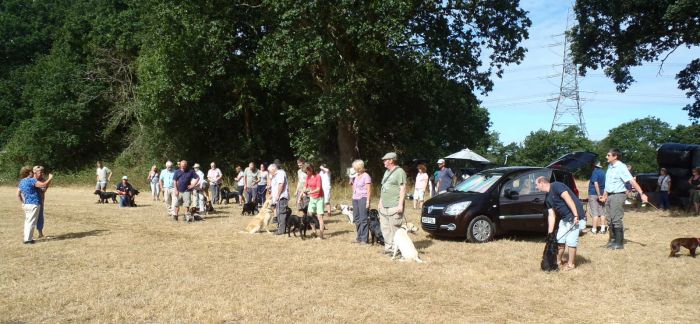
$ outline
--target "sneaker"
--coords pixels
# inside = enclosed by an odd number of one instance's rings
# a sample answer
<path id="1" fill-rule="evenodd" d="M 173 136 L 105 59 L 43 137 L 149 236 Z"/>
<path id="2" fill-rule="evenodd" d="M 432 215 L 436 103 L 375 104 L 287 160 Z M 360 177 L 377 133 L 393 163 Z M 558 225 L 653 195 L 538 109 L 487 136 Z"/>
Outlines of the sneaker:
<path id="1" fill-rule="evenodd" d="M 24 241 L 23 244 L 35 244 L 35 240 L 31 240 L 29 241 Z"/>

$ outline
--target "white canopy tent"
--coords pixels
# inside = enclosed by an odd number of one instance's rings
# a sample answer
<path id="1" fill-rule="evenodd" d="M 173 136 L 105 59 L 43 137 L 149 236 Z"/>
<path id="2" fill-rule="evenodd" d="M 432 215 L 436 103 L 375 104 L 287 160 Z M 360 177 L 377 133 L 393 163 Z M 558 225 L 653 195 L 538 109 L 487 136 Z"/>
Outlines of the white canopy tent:
<path id="1" fill-rule="evenodd" d="M 444 157 L 446 159 L 451 159 L 468 160 L 483 163 L 490 163 L 490 161 L 478 154 L 474 152 L 467 148 L 464 149 L 460 151 Z"/>

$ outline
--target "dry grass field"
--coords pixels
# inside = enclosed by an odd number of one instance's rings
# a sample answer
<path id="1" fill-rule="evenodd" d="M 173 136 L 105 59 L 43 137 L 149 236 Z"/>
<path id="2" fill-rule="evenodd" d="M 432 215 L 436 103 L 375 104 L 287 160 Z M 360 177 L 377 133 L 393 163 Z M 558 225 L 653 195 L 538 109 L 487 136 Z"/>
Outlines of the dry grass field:
<path id="1" fill-rule="evenodd" d="M 700 218 L 654 211 L 626 213 L 626 250 L 618 251 L 603 249 L 607 236 L 587 235 L 581 238 L 577 270 L 545 274 L 539 268 L 544 236 L 521 234 L 503 237 L 486 244 L 468 244 L 460 241 L 429 238 L 422 230 L 412 237 L 425 264 L 391 261 L 378 247 L 353 245 L 354 227 L 337 215 L 327 220 L 328 238 L 324 241 L 239 233 L 251 217 L 241 215 L 238 206 L 222 206 L 205 221 L 188 224 L 169 220 L 161 203 L 149 202 L 147 191 L 141 194 L 138 208 L 120 209 L 115 205 L 98 205 L 90 188 L 51 188 L 47 197 L 45 238 L 30 246 L 21 244 L 23 216 L 13 188 L 0 187 L 0 204 L 5 211 L 0 221 L 0 322 L 347 322 L 433 322 L 437 323 L 524 322 L 696 322 L 700 316 L 698 301 L 700 259 L 690 258 L 685 248 L 679 258 L 668 258 L 670 240 L 677 237 L 700 236 Z M 408 220 L 418 224 L 418 211 L 408 210 Z"/>

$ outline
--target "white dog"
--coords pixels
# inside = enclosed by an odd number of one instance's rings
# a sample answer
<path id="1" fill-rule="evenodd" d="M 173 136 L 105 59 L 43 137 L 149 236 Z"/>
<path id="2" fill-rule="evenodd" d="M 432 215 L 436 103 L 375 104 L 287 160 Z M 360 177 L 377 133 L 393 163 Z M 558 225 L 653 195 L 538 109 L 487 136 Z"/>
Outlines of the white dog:
<path id="1" fill-rule="evenodd" d="M 354 224 L 353 208 L 352 205 L 346 205 L 340 204 L 340 209 L 342 214 L 348 217 L 348 220 L 350 224 Z"/>
<path id="2" fill-rule="evenodd" d="M 412 260 L 416 261 L 418 263 L 423 263 L 423 261 L 418 257 L 418 253 L 412 241 L 408 235 L 407 225 L 403 225 L 396 232 L 394 238 L 393 255 L 391 259 L 395 260 L 398 253 L 400 251 L 402 256 L 401 261 Z M 415 230 L 415 226 L 413 229 Z"/>

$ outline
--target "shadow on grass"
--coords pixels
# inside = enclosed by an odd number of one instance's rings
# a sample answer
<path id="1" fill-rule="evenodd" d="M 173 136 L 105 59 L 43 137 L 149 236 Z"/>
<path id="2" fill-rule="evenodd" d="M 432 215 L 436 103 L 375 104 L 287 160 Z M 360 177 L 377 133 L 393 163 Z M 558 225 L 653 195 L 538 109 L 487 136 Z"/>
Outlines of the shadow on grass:
<path id="1" fill-rule="evenodd" d="M 325 236 L 330 237 L 338 236 L 349 233 L 353 232 L 354 231 L 346 230 L 343 230 L 339 231 L 333 231 L 335 232 L 326 231 L 324 234 Z"/>
<path id="2" fill-rule="evenodd" d="M 78 239 L 91 236 L 99 236 L 107 234 L 108 230 L 91 230 L 91 231 L 68 233 L 58 235 L 50 237 L 42 241 L 56 241 L 74 239 Z"/>
<path id="3" fill-rule="evenodd" d="M 421 250 L 429 247 L 434 244 L 433 241 L 434 240 L 427 239 L 425 240 L 415 241 L 414 244 L 417 250 Z"/>

